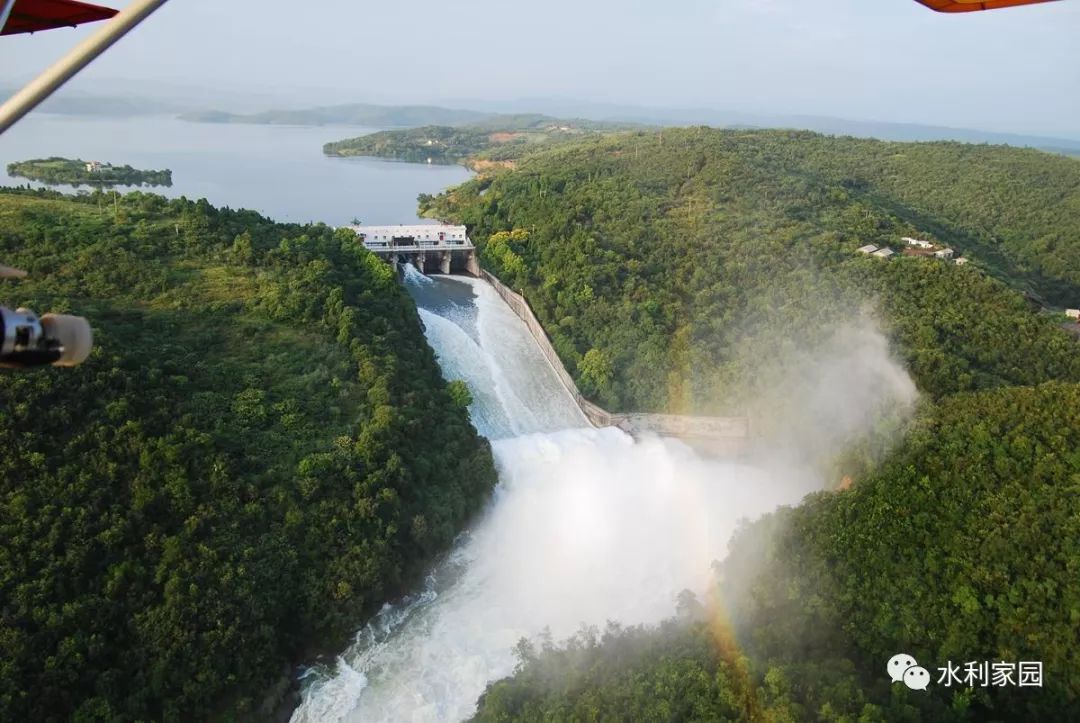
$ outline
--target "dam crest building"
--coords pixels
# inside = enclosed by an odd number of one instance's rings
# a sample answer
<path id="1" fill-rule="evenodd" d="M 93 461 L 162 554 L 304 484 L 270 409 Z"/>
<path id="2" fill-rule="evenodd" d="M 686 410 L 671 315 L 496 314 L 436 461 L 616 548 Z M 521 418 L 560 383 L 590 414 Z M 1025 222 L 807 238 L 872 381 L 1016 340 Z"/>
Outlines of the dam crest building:
<path id="1" fill-rule="evenodd" d="M 440 273 L 445 274 L 465 272 L 478 277 L 480 273 L 475 246 L 468 237 L 466 227 L 462 225 L 430 224 L 410 225 L 352 225 L 346 226 L 357 234 L 365 248 L 396 266 L 400 263 L 410 263 L 423 273 Z"/>

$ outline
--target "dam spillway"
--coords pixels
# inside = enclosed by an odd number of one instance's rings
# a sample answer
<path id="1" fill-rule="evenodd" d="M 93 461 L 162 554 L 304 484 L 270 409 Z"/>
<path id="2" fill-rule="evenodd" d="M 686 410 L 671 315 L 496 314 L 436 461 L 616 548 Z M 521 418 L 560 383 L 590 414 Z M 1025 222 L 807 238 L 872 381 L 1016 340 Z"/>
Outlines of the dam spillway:
<path id="1" fill-rule="evenodd" d="M 541 323 L 523 296 L 513 291 L 492 274 L 480 268 L 476 249 L 464 225 L 432 224 L 379 226 L 357 224 L 346 227 L 355 233 L 363 247 L 394 266 L 411 285 L 414 297 L 436 307 L 447 306 L 451 314 L 462 318 L 461 305 L 455 312 L 453 286 L 443 286 L 444 295 L 437 301 L 429 295 L 420 297 L 417 290 L 433 283 L 425 274 L 465 274 L 483 279 L 518 318 L 585 420 L 597 427 L 616 427 L 634 436 L 653 435 L 678 438 L 710 455 L 733 458 L 746 452 L 751 443 L 750 424 L 748 417 L 722 417 L 644 413 L 611 413 L 585 398 L 564 366 Z M 474 393 L 487 393 L 495 379 L 474 379 L 470 369 L 458 369 L 458 376 L 468 382 Z M 420 303 L 421 316 L 435 329 L 454 334 L 438 317 L 436 308 L 426 308 Z M 520 325 L 511 323 L 506 314 L 501 314 L 503 329 L 521 342 Z M 475 294 L 489 293 L 482 285 L 471 284 Z M 473 415 L 480 415 L 489 405 L 476 405 Z M 513 390 L 502 389 L 503 398 L 513 396 Z M 527 418 L 535 407 L 519 410 Z M 478 428 L 483 433 L 484 420 L 480 418 Z M 497 303 L 489 309 L 499 309 Z"/>
<path id="2" fill-rule="evenodd" d="M 464 379 L 475 398 L 469 412 L 479 432 L 492 440 L 536 432 L 547 432 L 570 428 L 588 427 L 589 423 L 535 343 L 527 328 L 484 281 L 467 277 L 426 277 L 409 265 L 403 269 L 405 285 L 416 301 L 427 338 L 438 356 L 446 379 Z"/>

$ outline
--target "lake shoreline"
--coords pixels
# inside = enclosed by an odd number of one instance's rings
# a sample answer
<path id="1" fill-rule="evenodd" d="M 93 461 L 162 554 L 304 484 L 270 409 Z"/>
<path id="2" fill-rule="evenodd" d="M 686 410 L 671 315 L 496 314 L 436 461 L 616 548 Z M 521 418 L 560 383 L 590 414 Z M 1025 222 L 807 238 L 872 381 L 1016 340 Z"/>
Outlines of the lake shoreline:
<path id="1" fill-rule="evenodd" d="M 184 122 L 168 114 L 121 118 L 83 117 L 35 112 L 0 137 L 0 185 L 56 188 L 6 174 L 7 164 L 33 158 L 57 156 L 107 160 L 140 168 L 169 168 L 173 173 L 173 186 L 156 188 L 116 185 L 108 189 L 121 192 L 150 190 L 170 198 L 206 199 L 216 206 L 249 209 L 284 223 L 325 223 L 336 227 L 358 218 L 366 223 L 407 224 L 421 220 L 416 216 L 416 200 L 419 194 L 432 194 L 465 181 L 472 175 L 465 167 L 407 163 L 371 158 L 329 159 L 322 154 L 322 145 L 338 136 L 379 130 L 349 126 L 293 127 L 281 125 L 215 124 Z M 89 186 L 71 186 L 77 193 L 88 192 Z"/>

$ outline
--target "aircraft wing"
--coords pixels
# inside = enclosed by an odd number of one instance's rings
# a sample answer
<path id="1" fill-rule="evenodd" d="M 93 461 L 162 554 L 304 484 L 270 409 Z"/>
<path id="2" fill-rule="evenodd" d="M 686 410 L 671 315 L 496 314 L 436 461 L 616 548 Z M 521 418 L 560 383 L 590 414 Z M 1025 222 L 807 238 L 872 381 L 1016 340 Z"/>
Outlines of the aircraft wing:
<path id="1" fill-rule="evenodd" d="M 15 0 L 7 21 L 0 30 L 0 35 L 10 35 L 22 33 L 29 33 L 63 27 L 72 27 L 84 23 L 108 19 L 117 14 L 118 10 L 74 0 Z M 5 4 L 4 0 L 0 0 L 0 10 Z"/>
<path id="2" fill-rule="evenodd" d="M 63 27 L 72 27 L 84 23 L 108 19 L 117 14 L 118 10 L 75 0 L 14 0 L 14 6 L 7 21 L 0 30 L 0 35 L 27 33 Z M 977 11 L 1055 1 L 1051 0 L 915 0 L 920 3 L 938 12 L 953 13 Z"/>
<path id="3" fill-rule="evenodd" d="M 936 11 L 946 13 L 956 13 L 996 9 L 1016 6 L 1055 1 L 1056 0 L 915 0 L 918 2 Z"/>

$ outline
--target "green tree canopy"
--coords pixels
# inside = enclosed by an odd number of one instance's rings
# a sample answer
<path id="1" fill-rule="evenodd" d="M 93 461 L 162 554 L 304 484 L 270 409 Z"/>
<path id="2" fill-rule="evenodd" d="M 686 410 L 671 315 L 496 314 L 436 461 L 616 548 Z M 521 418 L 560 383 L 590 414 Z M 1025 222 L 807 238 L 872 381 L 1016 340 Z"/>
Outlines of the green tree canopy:
<path id="1" fill-rule="evenodd" d="M 326 645 L 337 645 L 369 614 L 415 581 L 437 553 L 447 548 L 496 483 L 489 446 L 472 428 L 458 393 L 446 385 L 422 334 L 418 313 L 388 266 L 358 246 L 353 234 L 324 227 L 276 224 L 250 211 L 218 210 L 206 203 L 133 193 L 102 209 L 99 194 L 72 198 L 54 192 L 0 191 L 0 251 L 4 260 L 27 269 L 30 277 L 8 288 L 5 303 L 85 314 L 95 326 L 95 351 L 83 366 L 0 376 L 0 668 L 0 719 L 14 721 L 268 719 L 290 686 L 290 667 Z"/>

